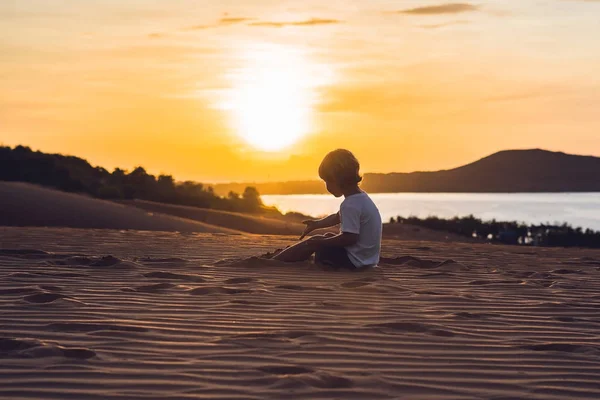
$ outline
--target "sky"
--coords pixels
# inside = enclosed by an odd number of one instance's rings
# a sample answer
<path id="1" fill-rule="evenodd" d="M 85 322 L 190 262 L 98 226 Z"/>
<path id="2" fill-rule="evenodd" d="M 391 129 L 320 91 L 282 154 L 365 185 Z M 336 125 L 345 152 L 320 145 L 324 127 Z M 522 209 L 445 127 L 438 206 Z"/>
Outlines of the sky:
<path id="1" fill-rule="evenodd" d="M 77 155 L 108 169 L 142 166 L 152 173 L 168 173 L 178 178 L 209 182 L 315 179 L 321 157 L 334 148 L 349 148 L 360 160 L 363 172 L 404 172 L 453 168 L 501 150 L 532 148 L 600 156 L 600 0 L 493 0 L 473 2 L 363 0 L 282 0 L 3 0 L 0 5 L 0 145 L 27 145 L 37 150 Z"/>

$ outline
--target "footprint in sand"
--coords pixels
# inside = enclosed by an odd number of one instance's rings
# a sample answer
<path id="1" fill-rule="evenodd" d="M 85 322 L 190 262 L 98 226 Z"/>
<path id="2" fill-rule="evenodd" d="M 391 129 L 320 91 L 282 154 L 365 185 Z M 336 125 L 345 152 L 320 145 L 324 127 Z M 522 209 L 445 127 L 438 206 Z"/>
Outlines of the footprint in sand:
<path id="1" fill-rule="evenodd" d="M 23 298 L 26 302 L 40 304 L 52 303 L 60 299 L 71 299 L 70 297 L 57 293 L 38 293 L 27 296 Z"/>
<path id="2" fill-rule="evenodd" d="M 264 366 L 256 368 L 263 372 L 275 375 L 290 375 L 307 374 L 315 371 L 311 369 L 306 367 L 299 366 L 281 365 L 271 365 L 267 366 Z"/>
<path id="3" fill-rule="evenodd" d="M 170 289 L 175 288 L 179 285 L 177 285 L 170 283 L 157 283 L 159 284 L 146 285 L 140 286 L 133 289 L 133 291 L 137 292 L 146 293 L 156 293 L 164 291 Z"/>
<path id="4" fill-rule="evenodd" d="M 27 358 L 60 357 L 73 358 L 82 360 L 91 358 L 96 356 L 95 351 L 85 348 L 68 348 L 52 343 L 48 343 L 37 340 L 31 339 L 0 338 L 0 356 L 6 357 Z"/>
<path id="5" fill-rule="evenodd" d="M 34 293 L 39 293 L 39 290 L 35 288 L 31 287 L 17 287 L 19 288 L 14 288 L 0 289 L 0 295 L 22 295 Z"/>
<path id="6" fill-rule="evenodd" d="M 29 249 L 0 249 L 0 255 L 48 255 L 50 254 L 46 252 L 41 250 Z"/>
<path id="7" fill-rule="evenodd" d="M 110 256 L 105 256 L 99 259 L 96 259 L 92 261 L 89 265 L 93 267 L 106 267 L 113 266 L 117 264 L 121 263 L 121 260 L 115 257 L 108 255 Z"/>
<path id="8" fill-rule="evenodd" d="M 589 346 L 572 344 L 562 343 L 545 343 L 547 344 L 542 344 L 521 346 L 522 348 L 535 351 L 550 351 L 557 352 L 580 353 L 596 353 L 600 352 L 600 348 L 593 346 Z"/>
<path id="9" fill-rule="evenodd" d="M 227 294 L 231 295 L 240 294 L 247 294 L 252 293 L 252 290 L 246 289 L 230 288 L 226 287 L 214 286 L 207 286 L 205 287 L 201 287 L 193 289 L 188 292 L 192 295 L 198 295 L 221 294 Z"/>
<path id="10" fill-rule="evenodd" d="M 585 273 L 581 270 L 560 269 L 555 269 L 557 270 L 552 270 L 551 273 L 564 275 L 565 274 L 583 274 Z"/>

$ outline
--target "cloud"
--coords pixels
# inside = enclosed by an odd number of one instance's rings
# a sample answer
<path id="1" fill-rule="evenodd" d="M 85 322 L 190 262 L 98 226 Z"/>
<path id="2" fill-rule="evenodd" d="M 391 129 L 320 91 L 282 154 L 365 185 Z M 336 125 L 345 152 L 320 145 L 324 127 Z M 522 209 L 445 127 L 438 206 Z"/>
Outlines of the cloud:
<path id="1" fill-rule="evenodd" d="M 281 28 L 287 26 L 307 26 L 328 25 L 341 23 L 342 21 L 334 19 L 329 19 L 313 18 L 305 20 L 293 21 L 256 21 L 256 18 L 242 17 L 224 17 L 212 24 L 196 25 L 181 29 L 180 31 L 185 32 L 218 28 L 238 24 L 243 24 L 254 27 L 262 27 Z M 146 35 L 152 39 L 156 39 L 164 37 L 168 35 L 167 33 L 156 32 Z"/>
<path id="2" fill-rule="evenodd" d="M 478 10 L 479 6 L 474 5 L 466 3 L 449 3 L 445 4 L 431 6 L 426 6 L 409 9 L 398 11 L 398 12 L 403 14 L 422 15 L 452 14 L 474 11 Z"/>
<path id="3" fill-rule="evenodd" d="M 429 29 L 436 29 L 454 25 L 458 25 L 467 24 L 470 22 L 466 20 L 458 20 L 456 21 L 452 21 L 444 23 L 434 24 L 425 25 L 421 25 L 422 28 Z"/>
<path id="4" fill-rule="evenodd" d="M 183 31 L 204 30 L 205 29 L 207 29 L 213 28 L 219 25 L 194 25 L 196 26 L 191 26 L 183 29 Z"/>
<path id="5" fill-rule="evenodd" d="M 215 23 L 211 24 L 196 25 L 183 29 L 185 31 L 203 30 L 208 29 L 217 28 L 222 26 L 226 26 L 243 23 L 255 20 L 255 18 L 241 17 L 224 17 L 219 20 Z"/>
<path id="6" fill-rule="evenodd" d="M 297 21 L 262 21 L 254 22 L 249 24 L 250 26 L 261 27 L 268 27 L 279 28 L 287 26 L 307 26 L 328 25 L 341 23 L 342 21 L 334 19 L 330 19 L 310 18 L 312 19 Z"/>
<path id="7" fill-rule="evenodd" d="M 239 17 L 226 17 L 220 19 L 218 25 L 226 25 L 242 23 L 250 21 L 255 20 L 255 18 Z"/>

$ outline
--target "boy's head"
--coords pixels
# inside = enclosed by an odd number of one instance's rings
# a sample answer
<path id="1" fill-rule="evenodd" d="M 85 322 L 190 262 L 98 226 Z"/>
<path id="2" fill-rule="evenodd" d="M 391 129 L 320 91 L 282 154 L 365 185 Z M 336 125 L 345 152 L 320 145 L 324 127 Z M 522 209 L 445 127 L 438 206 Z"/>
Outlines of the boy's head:
<path id="1" fill-rule="evenodd" d="M 344 149 L 337 149 L 327 154 L 321 163 L 319 169 L 319 175 L 325 182 L 327 186 L 327 190 L 336 197 L 340 197 L 348 190 L 356 187 L 362 179 L 359 173 L 360 166 L 358 161 L 354 155 L 349 151 Z"/>

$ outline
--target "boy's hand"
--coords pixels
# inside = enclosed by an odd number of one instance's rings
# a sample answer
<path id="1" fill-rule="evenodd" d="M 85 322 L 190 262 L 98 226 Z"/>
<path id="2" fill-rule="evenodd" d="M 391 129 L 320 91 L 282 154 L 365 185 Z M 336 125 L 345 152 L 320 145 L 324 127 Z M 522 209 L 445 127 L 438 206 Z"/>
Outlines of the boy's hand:
<path id="1" fill-rule="evenodd" d="M 310 220 L 306 220 L 302 222 L 306 225 L 306 227 L 299 240 L 301 240 L 308 234 L 316 229 L 318 229 L 317 222 L 318 221 Z"/>

